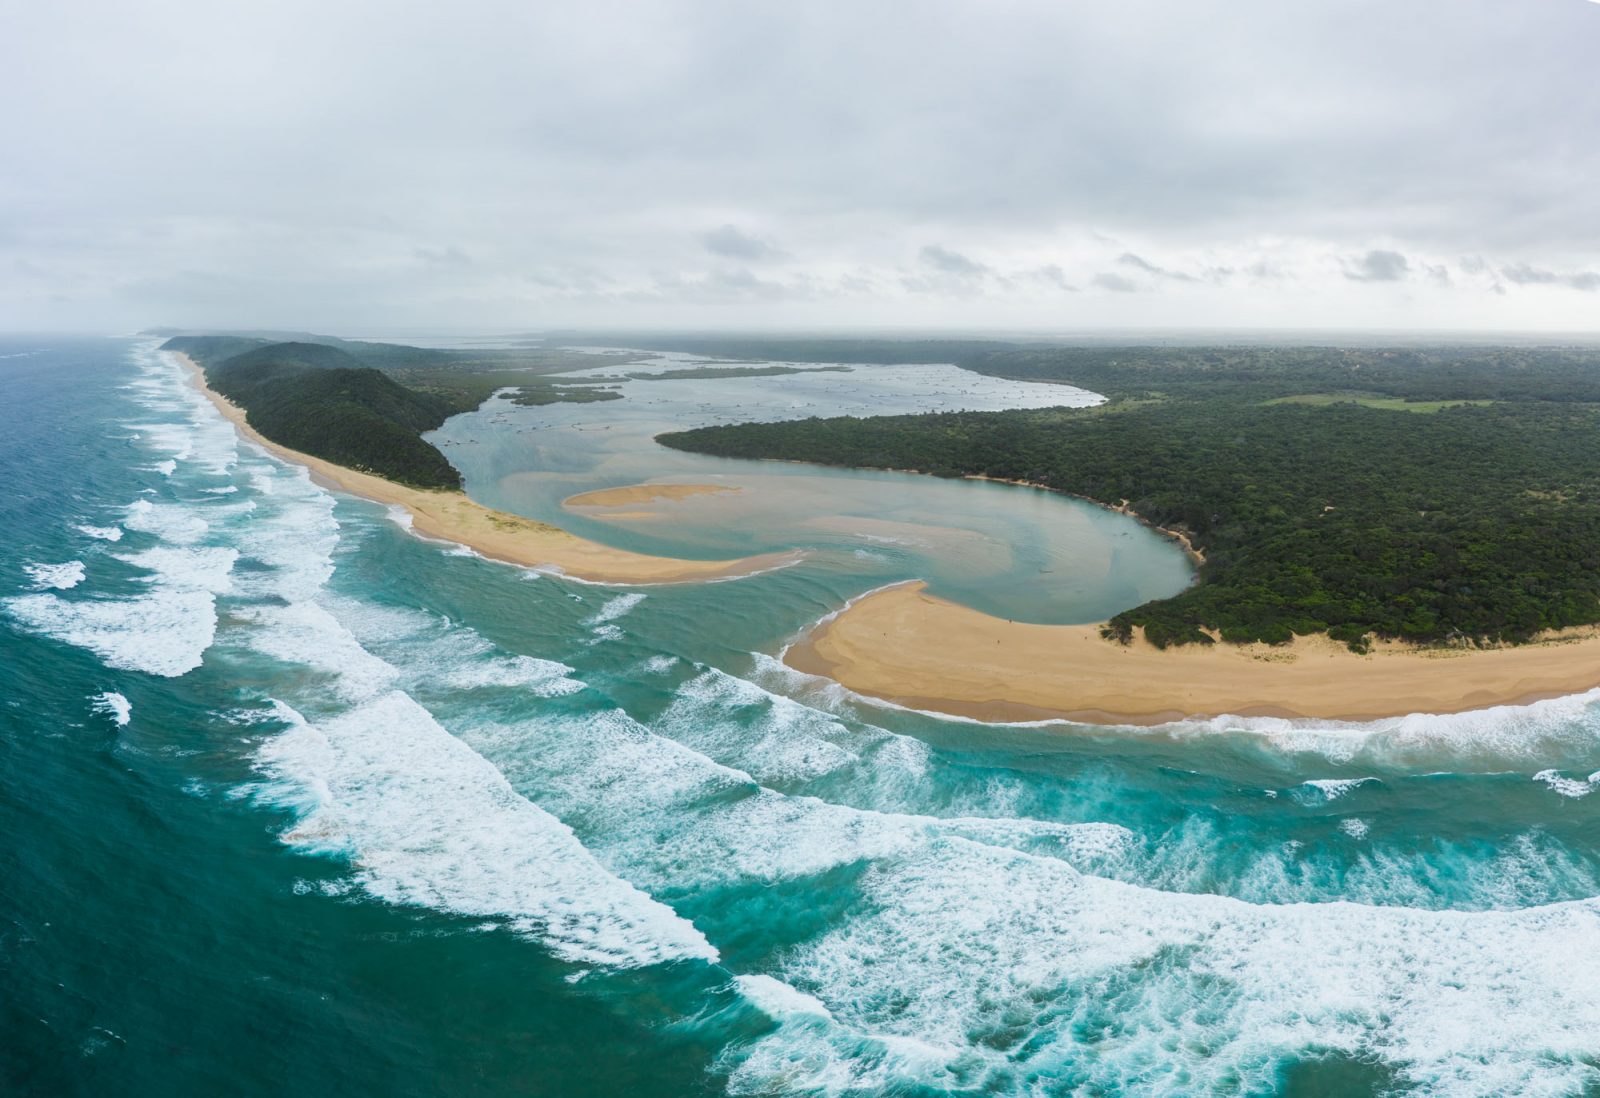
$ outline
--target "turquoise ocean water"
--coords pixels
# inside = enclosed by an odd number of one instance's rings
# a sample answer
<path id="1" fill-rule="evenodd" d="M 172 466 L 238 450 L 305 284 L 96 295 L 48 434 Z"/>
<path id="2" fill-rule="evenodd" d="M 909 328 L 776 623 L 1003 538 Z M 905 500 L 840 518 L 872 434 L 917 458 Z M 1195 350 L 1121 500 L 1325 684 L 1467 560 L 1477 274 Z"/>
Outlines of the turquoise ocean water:
<path id="1" fill-rule="evenodd" d="M 654 430 L 727 418 L 1055 403 L 1063 391 L 893 368 L 749 380 L 632 382 L 620 402 L 519 409 L 496 401 L 438 433 L 476 497 L 631 547 L 701 557 L 802 546 L 806 561 L 763 576 L 699 586 L 608 588 L 512 568 L 412 536 L 382 507 L 326 491 L 238 438 L 148 341 L 0 340 L 0 1092 L 21 1094 L 774 1095 L 1587 1094 L 1600 1086 L 1600 711 L 1590 696 L 1452 717 L 1416 716 L 1368 725 L 1226 719 L 1147 729 L 984 726 L 872 705 L 787 670 L 773 657 L 798 630 L 865 590 L 916 575 L 963 603 L 1035 620 L 1085 621 L 1188 582 L 1172 545 L 1120 516 L 1023 488 L 707 460 L 651 447 Z M 566 495 L 653 477 L 744 487 L 645 520 L 605 521 L 562 511 Z"/>

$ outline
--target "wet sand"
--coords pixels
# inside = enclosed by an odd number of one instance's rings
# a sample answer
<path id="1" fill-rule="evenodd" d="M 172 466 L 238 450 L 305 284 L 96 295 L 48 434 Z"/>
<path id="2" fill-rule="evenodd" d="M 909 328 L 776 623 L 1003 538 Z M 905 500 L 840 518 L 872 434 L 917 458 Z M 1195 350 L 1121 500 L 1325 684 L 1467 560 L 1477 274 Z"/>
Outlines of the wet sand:
<path id="1" fill-rule="evenodd" d="M 1271 716 L 1366 721 L 1415 713 L 1450 713 L 1576 694 L 1600 686 L 1600 629 L 1573 630 L 1529 645 L 1475 650 L 1421 648 L 1397 643 L 1378 644 L 1371 655 L 1360 656 L 1324 637 L 1304 637 L 1284 646 L 1219 644 L 1159 650 L 1141 640 L 1126 646 L 1101 638 L 1098 625 L 1054 626 L 1007 622 L 931 596 L 918 581 L 868 594 L 819 624 L 783 657 L 796 670 L 832 678 L 855 692 L 913 708 L 999 722 L 1063 718 L 1086 723 L 1151 725 L 1192 717 Z"/>
<path id="2" fill-rule="evenodd" d="M 384 504 L 401 506 L 411 515 L 414 532 L 426 537 L 461 544 L 493 560 L 559 572 L 589 582 L 636 585 L 712 580 L 747 575 L 780 567 L 799 559 L 800 553 L 775 553 L 723 561 L 701 561 L 651 556 L 618 549 L 577 537 L 558 527 L 482 506 L 458 491 L 416 489 L 370 474 L 360 472 L 270 442 L 247 424 L 244 411 L 207 387 L 201 370 L 188 356 L 174 353 L 190 372 L 197 388 L 247 437 L 281 458 L 306 466 L 319 483 Z"/>

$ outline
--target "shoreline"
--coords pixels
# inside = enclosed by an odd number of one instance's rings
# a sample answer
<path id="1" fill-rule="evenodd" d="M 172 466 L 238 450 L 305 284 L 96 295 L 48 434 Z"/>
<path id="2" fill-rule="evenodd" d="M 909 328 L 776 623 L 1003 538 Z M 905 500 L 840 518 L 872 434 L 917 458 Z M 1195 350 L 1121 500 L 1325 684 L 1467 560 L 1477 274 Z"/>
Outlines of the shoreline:
<path id="1" fill-rule="evenodd" d="M 1199 567 L 1207 563 L 1204 553 L 1194 545 L 1189 535 L 1179 530 L 1158 525 L 1137 512 L 1126 499 L 1115 505 L 1092 497 L 1059 489 L 1040 483 L 1017 479 L 994 477 L 978 474 L 966 474 L 959 479 L 1005 484 L 1037 490 L 1078 500 L 1133 519 L 1146 528 L 1164 537 L 1176 541 L 1194 566 Z M 925 475 L 916 470 L 904 470 L 919 475 Z"/>
<path id="2" fill-rule="evenodd" d="M 857 694 L 904 707 L 999 724 L 1059 720 L 1101 725 L 1154 725 L 1224 716 L 1293 718 L 1364 722 L 1421 713 L 1448 714 L 1569 696 L 1600 687 L 1600 627 L 1568 631 L 1530 644 L 1487 649 L 1422 648 L 1384 641 L 1363 657 L 1324 637 L 1301 637 L 1284 646 L 1223 644 L 1158 649 L 1138 638 L 1128 646 L 1101 638 L 1098 625 L 1036 625 L 1004 621 L 927 594 L 925 582 L 911 581 L 865 594 L 817 623 L 782 654 L 783 663 L 800 672 L 830 678 Z"/>
<path id="3" fill-rule="evenodd" d="M 1194 545 L 1189 535 L 1182 531 L 1160 525 L 1148 519 L 1132 508 L 1130 501 L 1125 499 L 1118 504 L 1111 504 L 1093 497 L 1060 489 L 1036 482 L 977 474 L 942 477 L 919 469 L 882 466 L 855 466 L 790 458 L 758 457 L 743 460 L 767 462 L 860 472 L 885 472 L 943 479 L 993 483 L 1027 488 L 1076 500 L 1132 519 L 1144 527 L 1161 536 L 1175 541 L 1197 569 L 1206 563 L 1204 552 Z M 1198 582 L 1197 574 L 1192 582 Z"/>
<path id="4" fill-rule="evenodd" d="M 402 507 L 411 517 L 411 528 L 419 537 L 462 545 L 491 560 L 557 573 L 583 582 L 630 586 L 731 579 L 784 567 L 802 558 L 800 552 L 774 553 L 722 561 L 701 561 L 652 556 L 619 549 L 581 538 L 553 525 L 485 507 L 458 491 L 417 489 L 339 465 L 270 441 L 248 425 L 244 411 L 208 387 L 202 369 L 186 354 L 167 350 L 185 368 L 197 390 L 245 437 L 281 459 L 307 467 L 316 483 L 381 504 Z"/>

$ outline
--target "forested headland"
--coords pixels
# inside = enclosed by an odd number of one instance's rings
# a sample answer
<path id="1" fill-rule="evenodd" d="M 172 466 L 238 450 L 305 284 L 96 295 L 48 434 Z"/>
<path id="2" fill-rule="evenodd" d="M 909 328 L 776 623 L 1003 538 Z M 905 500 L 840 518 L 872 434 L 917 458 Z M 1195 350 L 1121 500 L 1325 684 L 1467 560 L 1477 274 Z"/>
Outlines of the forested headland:
<path id="1" fill-rule="evenodd" d="M 173 334 L 162 347 L 187 354 L 204 369 L 210 387 L 244 409 L 248 423 L 264 436 L 287 447 L 418 488 L 460 488 L 460 476 L 437 449 L 420 437 L 452 415 L 474 410 L 498 391 L 512 390 L 511 400 L 525 404 L 617 399 L 612 387 L 580 379 L 553 381 L 553 376 L 571 371 L 632 364 L 644 356 L 623 352 L 596 355 L 546 345 L 472 350 L 427 348 L 299 333 L 251 332 L 228 334 Z"/>
<path id="2" fill-rule="evenodd" d="M 1326 633 L 1360 651 L 1376 636 L 1425 643 L 1481 644 L 1526 641 L 1543 631 L 1600 622 L 1600 352 L 1592 348 L 1411 347 L 1386 349 L 1258 347 L 1204 348 L 996 348 L 991 346 L 944 358 L 989 375 L 1077 385 L 1107 395 L 1109 403 L 1095 408 L 826 419 L 713 427 L 660 436 L 667 446 L 709 454 L 1021 480 L 1113 505 L 1126 504 L 1147 522 L 1185 534 L 1205 556 L 1196 584 L 1176 597 L 1133 608 L 1108 622 L 1107 633 L 1126 640 L 1137 626 L 1154 645 L 1287 640 L 1298 634 Z"/>
<path id="3" fill-rule="evenodd" d="M 241 349 L 230 337 L 175 337 L 163 347 L 187 354 L 202 366 L 209 387 L 243 409 L 248 423 L 265 437 L 284 446 L 360 471 L 370 472 L 413 487 L 459 489 L 461 477 L 440 451 L 420 437 L 460 409 L 439 394 L 412 391 L 339 347 L 303 342 L 268 343 Z"/>

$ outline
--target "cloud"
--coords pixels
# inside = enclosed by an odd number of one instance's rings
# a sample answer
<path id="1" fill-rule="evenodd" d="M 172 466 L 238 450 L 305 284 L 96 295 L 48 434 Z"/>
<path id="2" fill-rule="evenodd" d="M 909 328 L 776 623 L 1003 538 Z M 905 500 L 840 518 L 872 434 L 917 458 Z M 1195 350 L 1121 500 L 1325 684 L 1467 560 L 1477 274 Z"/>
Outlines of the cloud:
<path id="1" fill-rule="evenodd" d="M 1012 278 L 1018 281 L 1027 281 L 1065 292 L 1077 292 L 1077 287 L 1071 283 L 1062 267 L 1057 264 L 1046 264 L 1038 267 L 1017 272 Z"/>
<path id="2" fill-rule="evenodd" d="M 0 112 L 0 326 L 120 328 L 158 323 L 331 328 L 707 324 L 1054 327 L 1078 324 L 1588 327 L 1600 277 L 1600 101 L 1593 93 L 1594 5 L 1493 0 L 1188 0 L 1088 4 L 1010 0 L 1002 7 L 927 0 L 911 34 L 895 4 L 837 0 L 781 6 L 712 0 L 594 0 L 581 6 L 462 0 L 446 9 L 416 0 L 281 1 L 270 5 L 81 2 L 21 5 L 0 39 L 0 98 L 31 108 Z M 1435 288 L 1450 279 L 1451 294 L 1374 294 L 1365 282 Z M 1070 286 L 1107 292 L 1067 299 Z"/>
<path id="3" fill-rule="evenodd" d="M 1119 274 L 1112 272 L 1102 272 L 1095 275 L 1092 280 L 1093 285 L 1102 289 L 1118 293 L 1129 293 L 1138 292 L 1140 288 L 1138 284 Z"/>
<path id="4" fill-rule="evenodd" d="M 1500 273 L 1505 280 L 1520 286 L 1559 285 L 1587 292 L 1600 291 L 1600 272 L 1586 270 L 1562 273 L 1521 263 L 1502 267 Z"/>
<path id="5" fill-rule="evenodd" d="M 923 246 L 919 254 L 919 260 L 923 265 L 943 274 L 964 279 L 977 279 L 989 273 L 989 268 L 960 253 L 949 250 L 937 244 Z"/>
<path id="6" fill-rule="evenodd" d="M 1392 282 L 1404 280 L 1411 271 L 1410 261 L 1403 255 L 1392 250 L 1377 249 L 1369 251 L 1362 256 L 1346 260 L 1344 274 L 1347 279 L 1365 282 Z"/>
<path id="7" fill-rule="evenodd" d="M 784 258 L 784 253 L 771 242 L 746 233 L 730 223 L 701 234 L 700 240 L 707 251 L 717 256 L 744 261 L 760 261 Z"/>
<path id="8" fill-rule="evenodd" d="M 452 246 L 443 248 L 433 248 L 417 247 L 413 249 L 413 254 L 416 259 L 426 264 L 443 265 L 466 265 L 472 262 L 470 257 L 459 248 Z"/>
<path id="9" fill-rule="evenodd" d="M 1118 257 L 1118 262 L 1161 278 L 1178 281 L 1189 282 L 1195 282 L 1200 281 L 1194 276 L 1184 272 L 1168 269 L 1157 265 L 1136 254 L 1129 252 Z"/>

